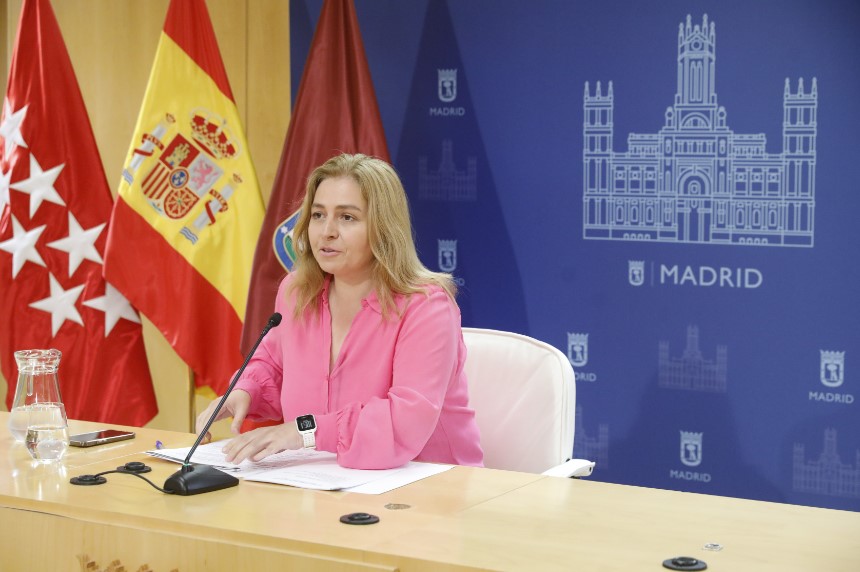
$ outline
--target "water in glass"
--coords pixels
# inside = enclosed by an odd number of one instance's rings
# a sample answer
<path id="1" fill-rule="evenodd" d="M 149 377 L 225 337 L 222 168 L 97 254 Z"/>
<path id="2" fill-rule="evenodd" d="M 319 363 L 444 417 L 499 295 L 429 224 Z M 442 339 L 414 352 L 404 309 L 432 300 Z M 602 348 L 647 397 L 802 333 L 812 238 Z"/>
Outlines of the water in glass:
<path id="1" fill-rule="evenodd" d="M 59 461 L 65 453 L 69 443 L 69 436 L 63 407 L 60 403 L 50 405 L 34 405 L 29 408 L 29 420 L 26 431 L 25 442 L 27 448 L 32 457 L 37 461 L 47 463 Z"/>

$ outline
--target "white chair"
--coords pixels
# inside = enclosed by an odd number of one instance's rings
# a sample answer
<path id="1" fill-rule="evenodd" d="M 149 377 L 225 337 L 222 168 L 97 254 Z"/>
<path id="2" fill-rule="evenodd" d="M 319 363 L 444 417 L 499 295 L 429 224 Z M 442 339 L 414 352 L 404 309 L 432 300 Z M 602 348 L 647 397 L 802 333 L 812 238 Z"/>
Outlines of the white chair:
<path id="1" fill-rule="evenodd" d="M 583 460 L 571 460 L 574 435 L 575 379 L 573 370 L 567 357 L 555 347 L 524 335 L 487 329 L 463 328 L 463 334 L 468 353 L 465 368 L 469 386 L 470 404 L 474 408 L 481 436 L 485 467 L 567 477 L 587 476 L 593 471 L 594 463 Z"/>

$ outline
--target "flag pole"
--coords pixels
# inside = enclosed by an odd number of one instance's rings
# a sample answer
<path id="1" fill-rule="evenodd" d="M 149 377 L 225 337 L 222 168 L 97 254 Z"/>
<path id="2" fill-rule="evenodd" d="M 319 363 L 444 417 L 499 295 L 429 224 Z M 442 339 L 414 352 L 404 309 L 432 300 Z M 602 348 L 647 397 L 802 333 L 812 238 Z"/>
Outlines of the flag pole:
<path id="1" fill-rule="evenodd" d="M 195 433 L 196 418 L 197 414 L 196 407 L 196 390 L 195 375 L 193 369 L 189 366 L 187 366 L 187 377 L 189 397 L 189 422 L 190 432 Z"/>

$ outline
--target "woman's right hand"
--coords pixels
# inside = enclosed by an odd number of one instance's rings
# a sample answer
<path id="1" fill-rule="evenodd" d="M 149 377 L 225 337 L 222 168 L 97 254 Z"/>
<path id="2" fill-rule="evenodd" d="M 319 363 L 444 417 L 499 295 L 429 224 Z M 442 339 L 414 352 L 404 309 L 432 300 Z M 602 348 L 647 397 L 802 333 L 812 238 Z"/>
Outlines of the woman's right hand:
<path id="1" fill-rule="evenodd" d="M 230 394 L 215 419 L 217 421 L 229 417 L 233 417 L 231 428 L 232 433 L 239 434 L 243 422 L 249 410 L 251 399 L 250 395 L 245 391 L 238 389 Z M 221 398 L 219 397 L 212 401 L 206 409 L 196 417 L 196 432 L 199 434 L 216 408 Z M 203 442 L 209 442 L 211 439 L 211 433 L 207 432 Z"/>

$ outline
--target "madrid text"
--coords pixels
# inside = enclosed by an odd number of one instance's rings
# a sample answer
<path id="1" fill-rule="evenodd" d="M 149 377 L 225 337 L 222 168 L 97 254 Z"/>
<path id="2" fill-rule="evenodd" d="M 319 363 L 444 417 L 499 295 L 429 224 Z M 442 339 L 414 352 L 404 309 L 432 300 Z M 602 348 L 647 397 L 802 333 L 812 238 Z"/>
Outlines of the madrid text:
<path id="1" fill-rule="evenodd" d="M 432 117 L 446 117 L 450 116 L 459 117 L 465 116 L 466 111 L 464 107 L 456 107 L 447 106 L 443 107 L 429 107 L 429 115 Z"/>
<path id="2" fill-rule="evenodd" d="M 809 391 L 808 397 L 810 401 L 824 402 L 829 403 L 853 404 L 854 400 L 854 396 L 851 394 L 836 393 L 819 391 Z"/>
<path id="3" fill-rule="evenodd" d="M 597 381 L 597 377 L 596 373 L 591 372 L 587 372 L 575 371 L 575 380 L 578 382 L 592 382 L 592 383 Z"/>
<path id="4" fill-rule="evenodd" d="M 669 266 L 660 264 L 660 284 L 670 284 L 682 286 L 686 285 L 704 287 L 714 286 L 718 287 L 754 289 L 760 287 L 763 282 L 763 274 L 755 268 L 740 268 L 701 266 L 697 267 L 691 266 L 680 267 L 676 265 Z"/>
<path id="5" fill-rule="evenodd" d="M 710 473 L 702 473 L 686 470 L 676 470 L 672 469 L 669 476 L 673 479 L 677 479 L 689 481 L 694 481 L 708 483 L 712 480 Z"/>

